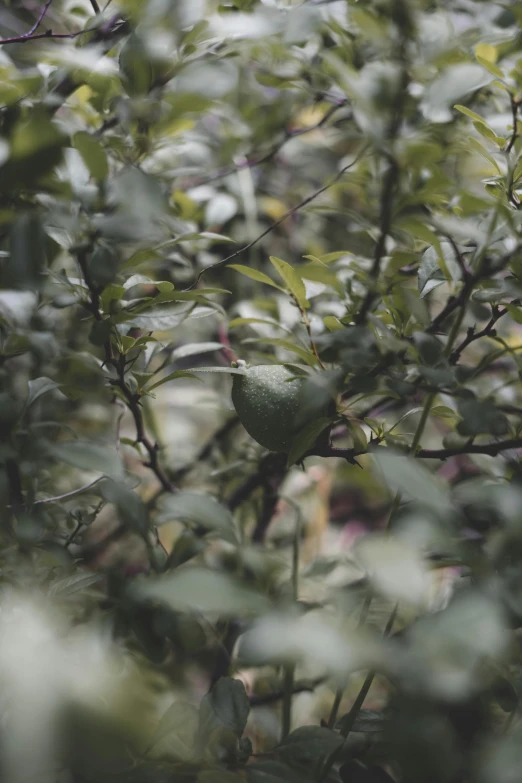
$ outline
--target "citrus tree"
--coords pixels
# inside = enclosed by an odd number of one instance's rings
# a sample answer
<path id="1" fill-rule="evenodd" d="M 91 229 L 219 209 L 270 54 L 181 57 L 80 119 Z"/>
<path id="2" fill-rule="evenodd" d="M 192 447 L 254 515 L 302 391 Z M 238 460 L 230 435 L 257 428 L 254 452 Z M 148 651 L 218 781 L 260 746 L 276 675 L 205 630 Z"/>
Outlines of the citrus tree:
<path id="1" fill-rule="evenodd" d="M 520 104 L 522 100 L 521 3 L 384 0 L 146 0 L 48 0 L 39 4 L 5 2 L 0 9 L 0 577 L 0 761 L 5 781 L 185 781 L 189 783 L 327 783 L 445 782 L 510 783 L 522 775 L 519 636 L 522 617 L 521 373 L 522 265 Z"/>

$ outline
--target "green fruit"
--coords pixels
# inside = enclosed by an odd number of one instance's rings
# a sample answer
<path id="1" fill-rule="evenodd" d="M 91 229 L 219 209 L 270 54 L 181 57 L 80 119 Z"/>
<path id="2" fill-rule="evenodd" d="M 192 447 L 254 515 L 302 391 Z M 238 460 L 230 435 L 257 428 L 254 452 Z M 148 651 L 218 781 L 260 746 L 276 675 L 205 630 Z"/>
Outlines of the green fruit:
<path id="1" fill-rule="evenodd" d="M 298 416 L 302 409 L 303 393 L 306 382 L 305 378 L 293 378 L 292 372 L 282 365 L 259 365 L 244 369 L 244 375 L 235 374 L 233 378 L 232 401 L 243 426 L 253 439 L 269 450 L 277 452 L 287 452 L 297 434 L 310 422 L 302 420 L 302 416 Z M 323 411 L 314 410 L 314 418 L 328 415 L 328 407 L 325 403 Z"/>

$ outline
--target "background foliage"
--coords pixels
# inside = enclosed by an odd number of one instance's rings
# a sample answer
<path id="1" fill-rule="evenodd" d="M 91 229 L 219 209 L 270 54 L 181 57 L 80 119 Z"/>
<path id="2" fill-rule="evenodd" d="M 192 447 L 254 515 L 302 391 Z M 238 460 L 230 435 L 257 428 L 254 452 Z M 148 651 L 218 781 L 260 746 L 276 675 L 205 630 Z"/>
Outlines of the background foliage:
<path id="1" fill-rule="evenodd" d="M 521 401 L 522 248 L 519 104 L 522 100 L 521 3 L 406 0 L 108 0 L 49 0 L 41 5 L 5 1 L 0 10 L 0 578 L 0 752 L 2 780 L 247 783 L 431 781 L 512 783 L 522 776 L 519 628 L 522 620 Z M 303 427 L 286 454 L 268 453 L 246 435 L 230 403 L 231 363 L 239 358 L 253 364 L 283 364 L 304 380 Z M 325 401 L 336 401 L 336 414 L 324 418 Z"/>

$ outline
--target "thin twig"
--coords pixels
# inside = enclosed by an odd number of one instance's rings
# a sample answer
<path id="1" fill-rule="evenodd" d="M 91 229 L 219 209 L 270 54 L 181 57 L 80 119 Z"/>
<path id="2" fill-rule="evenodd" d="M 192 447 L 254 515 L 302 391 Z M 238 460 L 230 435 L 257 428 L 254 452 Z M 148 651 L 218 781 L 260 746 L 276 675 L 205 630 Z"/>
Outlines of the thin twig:
<path id="1" fill-rule="evenodd" d="M 517 244 L 515 248 L 504 255 L 500 259 L 493 267 L 486 264 L 481 264 L 480 268 L 473 274 L 469 275 L 465 281 L 458 295 L 449 298 L 445 306 L 435 317 L 426 330 L 427 334 L 431 334 L 439 332 L 445 320 L 468 299 L 476 284 L 482 279 L 493 275 L 504 270 L 515 256 L 522 250 L 522 244 Z"/>
<path id="2" fill-rule="evenodd" d="M 253 240 L 222 260 L 214 264 L 209 265 L 201 270 L 194 281 L 188 288 L 184 289 L 185 292 L 192 290 L 198 283 L 203 275 L 209 271 L 226 266 L 236 258 L 252 248 L 262 239 L 291 216 L 316 199 L 317 197 L 337 183 L 348 170 L 358 163 L 368 148 L 366 144 L 352 162 L 343 168 L 331 179 L 324 185 L 309 195 L 296 205 L 283 214 L 284 215 L 273 223 Z"/>
<path id="3" fill-rule="evenodd" d="M 77 489 L 61 495 L 37 500 L 33 504 L 33 506 L 52 503 L 58 503 L 84 493 L 88 491 L 105 478 L 103 476 L 98 478 L 86 485 Z"/>
<path id="4" fill-rule="evenodd" d="M 100 12 L 100 8 L 97 2 L 97 0 L 90 0 L 91 5 L 95 14 L 98 15 Z"/>
<path id="5" fill-rule="evenodd" d="M 507 146 L 505 150 L 506 153 L 510 153 L 513 148 L 516 141 L 518 137 L 518 112 L 519 102 L 515 100 L 514 96 L 511 94 L 511 106 L 513 125 L 512 132 Z"/>
<path id="6" fill-rule="evenodd" d="M 43 20 L 53 0 L 47 0 L 42 9 L 35 23 L 31 28 L 23 37 L 30 37 L 36 31 L 40 24 Z"/>
<path id="7" fill-rule="evenodd" d="M 94 32 L 99 28 L 94 27 L 70 33 L 54 33 L 50 30 L 43 33 L 27 33 L 17 36 L 0 39 L 0 45 L 14 44 L 43 39 L 73 39 L 90 32 Z"/>
<path id="8" fill-rule="evenodd" d="M 502 310 L 495 305 L 492 309 L 493 314 L 484 328 L 476 333 L 475 327 L 469 327 L 467 333 L 466 338 L 455 348 L 450 357 L 450 363 L 455 364 L 457 363 L 463 351 L 473 342 L 484 337 L 494 337 L 496 334 L 494 327 L 497 321 L 501 318 L 508 312 L 507 307 Z"/>

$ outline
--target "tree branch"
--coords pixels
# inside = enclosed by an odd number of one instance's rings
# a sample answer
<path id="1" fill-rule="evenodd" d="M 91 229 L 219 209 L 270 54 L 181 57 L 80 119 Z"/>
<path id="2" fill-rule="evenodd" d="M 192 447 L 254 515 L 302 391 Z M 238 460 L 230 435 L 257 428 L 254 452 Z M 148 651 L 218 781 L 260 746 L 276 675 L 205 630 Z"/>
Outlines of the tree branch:
<path id="1" fill-rule="evenodd" d="M 502 440 L 493 443 L 477 444 L 473 443 L 464 445 L 460 447 L 435 449 L 420 449 L 415 452 L 415 458 L 444 460 L 456 456 L 474 454 L 481 454 L 495 456 L 504 451 L 522 448 L 522 436 Z M 304 456 L 336 457 L 352 462 L 356 458 L 364 454 L 370 454 L 388 447 L 377 445 L 362 451 L 351 448 L 339 448 L 329 445 L 313 449 Z"/>
<path id="2" fill-rule="evenodd" d="M 501 318 L 508 312 L 507 308 L 500 310 L 497 305 L 492 308 L 492 316 L 484 328 L 476 333 L 475 327 L 469 327 L 466 337 L 455 349 L 450 356 L 450 363 L 455 364 L 457 363 L 463 351 L 473 342 L 483 337 L 494 337 L 496 334 L 494 327 L 497 321 Z"/>
<path id="3" fill-rule="evenodd" d="M 37 500 L 33 503 L 33 507 L 34 506 L 51 503 L 58 503 L 71 498 L 77 496 L 86 492 L 97 484 L 104 479 L 104 477 L 100 477 L 86 485 L 77 489 L 61 495 L 53 497 Z"/>

